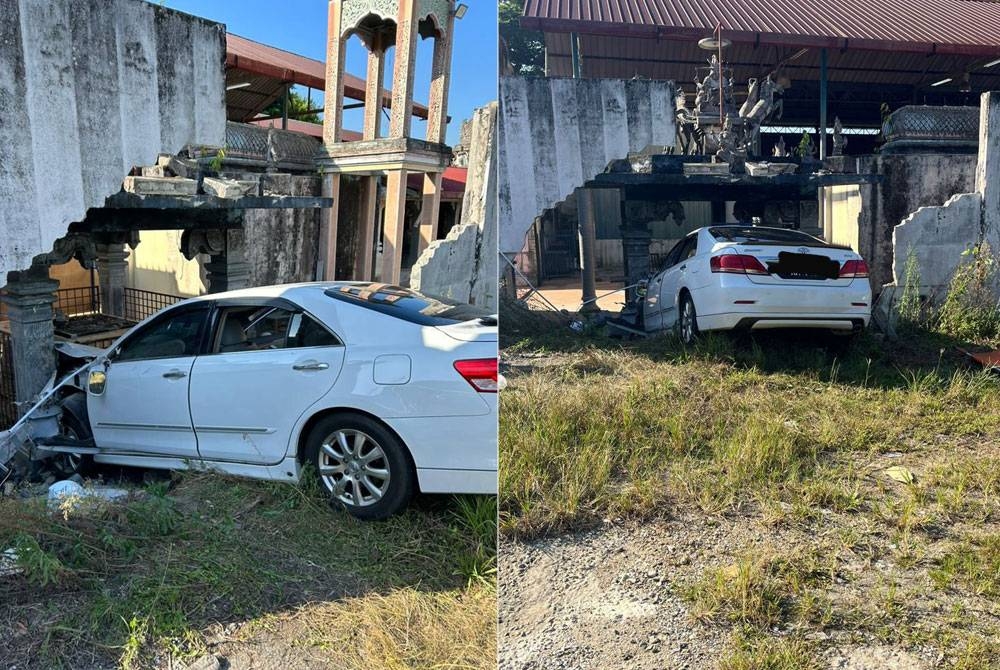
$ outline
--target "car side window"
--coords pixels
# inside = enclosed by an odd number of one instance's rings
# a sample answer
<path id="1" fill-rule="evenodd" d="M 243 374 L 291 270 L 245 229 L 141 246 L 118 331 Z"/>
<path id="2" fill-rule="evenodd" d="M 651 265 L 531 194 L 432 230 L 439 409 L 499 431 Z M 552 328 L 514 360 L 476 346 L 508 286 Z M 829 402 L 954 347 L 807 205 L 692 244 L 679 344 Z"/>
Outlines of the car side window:
<path id="1" fill-rule="evenodd" d="M 208 309 L 189 309 L 175 315 L 166 315 L 124 341 L 117 349 L 113 359 L 117 361 L 129 361 L 149 359 L 184 357 L 197 355 L 201 342 L 203 329 Z"/>
<path id="2" fill-rule="evenodd" d="M 680 259 L 680 254 L 686 242 L 686 239 L 682 239 L 669 251 L 664 261 L 663 268 L 661 269 L 667 269 L 677 264 Z"/>
<path id="3" fill-rule="evenodd" d="M 697 251 L 697 236 L 692 236 L 685 239 L 686 245 L 683 251 L 680 259 L 681 261 L 689 259 L 696 255 Z"/>
<path id="4" fill-rule="evenodd" d="M 239 306 L 223 310 L 217 335 L 212 349 L 212 353 L 225 353 L 319 346 L 335 346 L 340 344 L 339 340 L 311 317 L 305 314 L 278 307 L 268 306 Z"/>

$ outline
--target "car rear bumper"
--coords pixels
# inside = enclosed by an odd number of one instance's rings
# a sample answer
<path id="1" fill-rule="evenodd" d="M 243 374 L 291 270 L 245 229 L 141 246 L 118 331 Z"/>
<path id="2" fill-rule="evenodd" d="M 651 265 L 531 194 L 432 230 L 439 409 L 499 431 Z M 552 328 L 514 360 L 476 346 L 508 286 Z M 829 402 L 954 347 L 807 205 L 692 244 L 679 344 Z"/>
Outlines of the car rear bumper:
<path id="1" fill-rule="evenodd" d="M 462 470 L 422 469 L 418 468 L 417 473 L 421 493 L 451 493 L 495 495 L 497 491 L 497 470 Z"/>
<path id="2" fill-rule="evenodd" d="M 386 423 L 397 433 L 409 450 L 417 470 L 421 490 L 426 492 L 447 493 L 496 493 L 497 451 L 497 416 L 495 410 L 487 414 L 476 416 L 468 416 L 386 419 Z"/>
<path id="3" fill-rule="evenodd" d="M 790 328 L 810 328 L 840 330 L 859 330 L 867 327 L 870 320 L 870 314 L 849 315 L 845 314 L 799 314 L 777 313 L 751 314 L 740 312 L 702 316 L 698 315 L 697 320 L 699 329 L 703 331 L 744 329 L 751 330 Z"/>
<path id="4" fill-rule="evenodd" d="M 721 287 L 708 287 L 691 292 L 697 311 L 698 326 L 702 330 L 788 328 L 806 327 L 849 330 L 867 326 L 871 315 L 871 290 L 867 280 L 859 279 L 846 286 L 837 287 L 792 285 L 788 286 L 752 284 L 746 277 L 724 276 Z"/>

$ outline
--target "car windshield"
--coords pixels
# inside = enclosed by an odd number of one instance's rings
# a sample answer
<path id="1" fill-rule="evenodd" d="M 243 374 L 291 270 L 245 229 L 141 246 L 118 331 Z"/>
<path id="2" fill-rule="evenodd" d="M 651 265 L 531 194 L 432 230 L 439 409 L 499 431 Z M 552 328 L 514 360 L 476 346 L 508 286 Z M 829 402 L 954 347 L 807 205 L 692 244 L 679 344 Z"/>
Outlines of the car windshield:
<path id="1" fill-rule="evenodd" d="M 717 240 L 726 242 L 745 243 L 751 242 L 774 243 L 802 245 L 826 245 L 822 241 L 804 233 L 794 230 L 747 226 L 720 226 L 709 228 L 709 233 Z"/>
<path id="2" fill-rule="evenodd" d="M 446 326 L 478 319 L 483 325 L 496 325 L 491 312 L 482 308 L 420 293 L 414 290 L 393 285 L 377 283 L 363 284 L 345 284 L 335 285 L 324 293 L 328 296 L 367 308 L 417 324 L 428 326 Z"/>

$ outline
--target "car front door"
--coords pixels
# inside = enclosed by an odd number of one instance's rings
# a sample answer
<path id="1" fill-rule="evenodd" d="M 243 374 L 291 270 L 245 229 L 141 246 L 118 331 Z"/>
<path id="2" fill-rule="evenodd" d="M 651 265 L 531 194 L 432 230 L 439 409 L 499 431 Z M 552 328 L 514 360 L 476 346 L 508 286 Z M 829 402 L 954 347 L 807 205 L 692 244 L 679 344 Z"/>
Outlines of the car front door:
<path id="1" fill-rule="evenodd" d="M 271 465 L 279 463 L 285 456 L 292 430 L 300 416 L 335 384 L 344 360 L 344 347 L 339 339 L 316 319 L 285 300 L 282 305 L 261 301 L 251 304 L 220 305 L 209 354 L 198 358 L 191 375 L 191 414 L 198 441 L 200 456 L 205 460 Z"/>
<path id="2" fill-rule="evenodd" d="M 675 323 L 678 317 L 677 302 L 677 297 L 680 281 L 687 269 L 687 260 L 695 255 L 697 244 L 697 235 L 693 234 L 685 238 L 680 244 L 677 256 L 672 259 L 672 264 L 662 274 L 659 301 L 662 311 L 662 328 L 669 328 Z"/>
<path id="3" fill-rule="evenodd" d="M 96 395 L 88 389 L 87 409 L 96 445 L 103 451 L 177 458 L 198 458 L 197 445 L 188 403 L 190 374 L 205 335 L 210 306 L 203 302 L 171 309 L 125 337 L 96 368 L 105 370 L 106 380 L 102 394 Z"/>

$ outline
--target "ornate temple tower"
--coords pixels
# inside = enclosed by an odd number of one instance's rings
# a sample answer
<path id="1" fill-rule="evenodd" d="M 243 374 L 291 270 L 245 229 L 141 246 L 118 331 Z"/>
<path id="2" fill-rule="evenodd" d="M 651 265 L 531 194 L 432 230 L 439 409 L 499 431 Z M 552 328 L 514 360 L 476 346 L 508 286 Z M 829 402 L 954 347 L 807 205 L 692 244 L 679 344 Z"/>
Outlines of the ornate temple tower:
<path id="1" fill-rule="evenodd" d="M 372 250 L 377 223 L 377 196 L 379 177 L 386 176 L 385 216 L 380 280 L 396 284 L 400 279 L 407 178 L 412 171 L 423 175 L 423 200 L 420 217 L 420 252 L 436 237 L 442 175 L 452 152 L 444 143 L 447 121 L 447 106 L 455 15 L 455 0 L 329 0 L 328 41 L 324 119 L 324 150 L 319 162 L 324 176 L 324 194 L 339 200 L 341 174 L 365 176 L 364 200 L 359 221 L 359 240 L 355 279 L 373 279 Z M 363 136 L 360 141 L 343 142 L 341 138 L 344 104 L 344 69 L 346 42 L 353 34 L 359 37 L 368 50 Z M 426 139 L 422 140 L 411 137 L 417 38 L 435 39 L 429 101 Z M 395 48 L 388 132 L 383 133 L 381 118 L 383 111 L 383 80 L 386 50 L 394 44 Z M 333 279 L 337 226 L 337 208 L 328 211 L 325 238 L 327 265 L 324 271 L 325 279 Z"/>

